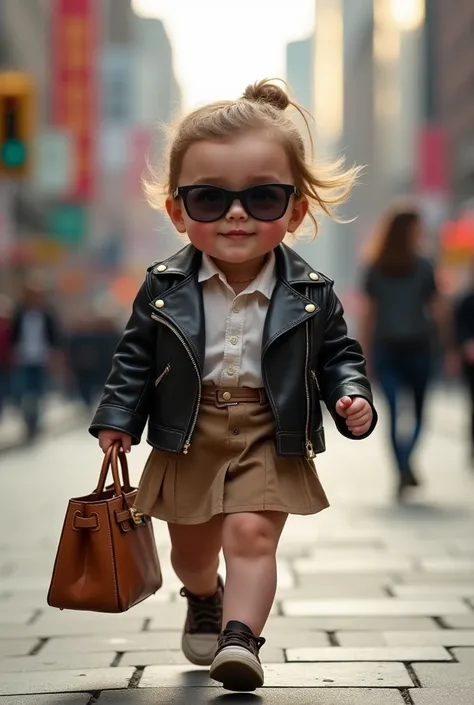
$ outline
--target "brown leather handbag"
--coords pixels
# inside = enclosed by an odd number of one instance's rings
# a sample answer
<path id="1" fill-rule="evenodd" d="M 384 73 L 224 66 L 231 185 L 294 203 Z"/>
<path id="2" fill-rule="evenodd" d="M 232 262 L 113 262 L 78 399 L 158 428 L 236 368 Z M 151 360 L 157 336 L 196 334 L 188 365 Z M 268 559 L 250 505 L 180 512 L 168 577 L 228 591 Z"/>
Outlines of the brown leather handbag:
<path id="1" fill-rule="evenodd" d="M 162 576 L 150 517 L 137 512 L 133 506 L 137 490 L 131 487 L 126 456 L 120 449 L 120 443 L 116 442 L 110 448 L 104 458 L 97 487 L 91 495 L 70 499 L 59 543 L 47 600 L 49 605 L 60 609 L 83 610 L 112 613 L 124 612 L 157 591 L 162 585 Z M 112 471 L 113 485 L 104 487 L 110 467 Z M 119 473 L 119 459 L 122 471 L 122 484 Z"/>

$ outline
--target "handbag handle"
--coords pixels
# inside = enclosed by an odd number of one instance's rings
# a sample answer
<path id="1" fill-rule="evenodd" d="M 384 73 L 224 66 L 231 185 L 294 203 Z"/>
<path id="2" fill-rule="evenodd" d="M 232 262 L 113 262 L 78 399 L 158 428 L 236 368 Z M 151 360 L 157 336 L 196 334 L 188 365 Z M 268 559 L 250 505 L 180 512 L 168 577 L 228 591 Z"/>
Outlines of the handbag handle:
<path id="1" fill-rule="evenodd" d="M 125 454 L 121 449 L 120 441 L 116 441 L 110 446 L 105 455 L 103 461 L 97 486 L 94 494 L 101 494 L 104 490 L 105 483 L 108 473 L 110 467 L 112 471 L 113 485 L 114 491 L 116 496 L 123 495 L 124 492 L 131 492 L 127 459 Z M 118 466 L 120 461 L 123 482 L 121 484 Z"/>

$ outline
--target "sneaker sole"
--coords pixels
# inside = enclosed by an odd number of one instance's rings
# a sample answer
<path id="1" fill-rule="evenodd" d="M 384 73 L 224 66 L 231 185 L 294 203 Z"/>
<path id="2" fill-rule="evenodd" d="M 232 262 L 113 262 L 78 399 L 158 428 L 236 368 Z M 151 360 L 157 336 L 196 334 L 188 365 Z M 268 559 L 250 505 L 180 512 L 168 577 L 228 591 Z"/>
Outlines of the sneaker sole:
<path id="1" fill-rule="evenodd" d="M 263 686 L 264 680 L 264 673 L 261 665 L 246 649 L 238 647 L 226 647 L 215 657 L 210 670 L 210 678 L 221 683 L 224 689 L 239 692 L 248 692 Z"/>
<path id="2" fill-rule="evenodd" d="M 218 634 L 215 638 L 215 642 L 211 649 L 211 643 L 209 651 L 207 654 L 200 654 L 193 651 L 184 635 L 183 634 L 181 645 L 182 652 L 189 662 L 198 666 L 210 666 L 213 662 L 217 646 Z"/>

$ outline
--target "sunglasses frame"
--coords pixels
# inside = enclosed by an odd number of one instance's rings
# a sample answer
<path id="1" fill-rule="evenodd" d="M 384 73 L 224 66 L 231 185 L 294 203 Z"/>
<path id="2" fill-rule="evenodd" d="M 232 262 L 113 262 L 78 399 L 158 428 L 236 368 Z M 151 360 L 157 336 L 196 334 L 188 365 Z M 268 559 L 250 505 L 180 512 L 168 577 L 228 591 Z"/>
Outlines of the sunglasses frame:
<path id="1" fill-rule="evenodd" d="M 257 184 L 246 189 L 235 191 L 211 184 L 201 184 L 182 186 L 176 188 L 172 195 L 175 199 L 181 196 L 187 215 L 196 222 L 215 222 L 223 217 L 227 214 L 235 200 L 239 200 L 247 214 L 255 220 L 263 222 L 269 222 L 277 220 L 283 217 L 287 210 L 291 196 L 294 195 L 298 198 L 299 195 L 297 187 L 293 185 L 277 183 L 267 183 L 263 184 Z M 259 218 L 250 213 L 248 206 L 248 195 L 254 188 L 267 187 L 278 187 L 284 191 L 286 198 L 286 204 L 281 214 L 275 218 Z M 225 209 L 219 217 L 208 219 L 202 219 L 193 217 L 188 208 L 187 197 L 190 192 L 194 190 L 199 190 L 206 188 L 212 188 L 223 192 L 226 198 L 225 205 Z"/>

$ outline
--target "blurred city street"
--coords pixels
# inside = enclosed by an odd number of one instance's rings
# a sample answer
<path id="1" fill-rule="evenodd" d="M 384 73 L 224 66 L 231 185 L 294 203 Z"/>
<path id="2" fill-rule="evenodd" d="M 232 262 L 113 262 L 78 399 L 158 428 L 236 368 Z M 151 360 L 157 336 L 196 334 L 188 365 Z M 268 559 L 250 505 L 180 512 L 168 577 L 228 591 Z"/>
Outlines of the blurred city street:
<path id="1" fill-rule="evenodd" d="M 207 679 L 207 671 L 189 665 L 180 652 L 180 636 L 185 612 L 169 562 L 166 526 L 155 524 L 164 575 L 164 586 L 156 595 L 124 615 L 60 612 L 46 606 L 46 594 L 67 499 L 93 491 L 101 458 L 95 442 L 82 426 L 56 437 L 45 437 L 36 447 L 17 450 L 1 460 L 3 502 L 0 556 L 0 704 L 13 705 L 155 704 L 220 703 L 287 703 L 331 705 L 471 705 L 474 680 L 474 470 L 468 466 L 462 418 L 462 401 L 457 393 L 439 390 L 432 400 L 419 470 L 423 484 L 402 507 L 393 502 L 393 478 L 382 431 L 359 445 L 341 438 L 328 422 L 328 452 L 316 461 L 333 507 L 316 517 L 291 517 L 279 551 L 279 588 L 273 613 L 264 632 L 268 644 L 261 650 L 266 672 L 265 688 L 257 696 L 227 695 Z M 148 450 L 145 443 L 130 454 L 132 478 L 137 481 Z"/>

